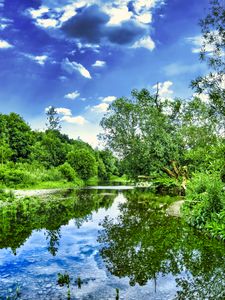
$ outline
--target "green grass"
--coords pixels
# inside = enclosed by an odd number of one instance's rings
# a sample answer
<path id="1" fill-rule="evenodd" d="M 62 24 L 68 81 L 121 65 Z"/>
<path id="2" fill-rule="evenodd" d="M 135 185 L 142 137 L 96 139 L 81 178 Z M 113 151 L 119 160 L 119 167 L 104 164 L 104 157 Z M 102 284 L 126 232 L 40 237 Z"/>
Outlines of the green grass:
<path id="1" fill-rule="evenodd" d="M 26 190 L 42 189 L 46 189 L 63 188 L 72 188 L 82 186 L 84 185 L 81 179 L 79 182 L 74 182 L 58 181 L 54 181 L 40 182 L 34 185 L 21 188 L 21 189 Z M 16 187 L 15 187 L 15 189 L 20 189 Z"/>

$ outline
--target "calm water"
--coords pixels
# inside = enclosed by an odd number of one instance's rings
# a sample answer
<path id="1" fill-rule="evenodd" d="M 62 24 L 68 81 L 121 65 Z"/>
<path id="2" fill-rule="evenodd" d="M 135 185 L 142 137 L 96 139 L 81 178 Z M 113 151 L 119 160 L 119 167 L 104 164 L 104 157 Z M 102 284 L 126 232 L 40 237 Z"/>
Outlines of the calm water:
<path id="1" fill-rule="evenodd" d="M 97 189 L 86 189 L 62 193 L 41 200 L 18 202 L 0 208 L 0 299 L 70 299 L 132 299 L 136 300 L 155 299 L 225 299 L 225 248 L 223 243 L 208 239 L 184 224 L 178 219 L 166 216 L 164 210 L 169 202 L 168 198 L 155 198 L 144 191 L 122 188 L 118 189 L 102 187 Z M 69 295 L 67 286 L 61 286 L 57 284 L 58 274 L 66 274 L 70 276 Z M 76 283 L 81 280 L 81 287 Z M 115 290 L 119 288 L 119 296 Z"/>

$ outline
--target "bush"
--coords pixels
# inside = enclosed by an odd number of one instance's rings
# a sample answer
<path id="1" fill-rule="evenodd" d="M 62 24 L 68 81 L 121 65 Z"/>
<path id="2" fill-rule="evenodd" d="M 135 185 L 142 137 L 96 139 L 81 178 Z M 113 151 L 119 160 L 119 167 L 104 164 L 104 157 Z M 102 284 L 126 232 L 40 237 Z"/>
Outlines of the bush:
<path id="1" fill-rule="evenodd" d="M 223 184 L 220 178 L 217 174 L 204 174 L 200 173 L 195 175 L 189 183 L 187 187 L 187 192 L 186 201 L 183 207 L 183 212 L 186 219 L 191 225 L 201 228 L 203 228 L 206 223 L 212 219 L 214 214 L 220 212 L 225 206 L 225 194 Z"/>
<path id="2" fill-rule="evenodd" d="M 81 149 L 79 150 L 73 151 L 69 153 L 67 158 L 69 163 L 74 169 L 77 173 L 80 178 L 86 180 L 97 175 L 97 163 L 94 154 L 90 151 L 86 149 Z"/>
<path id="3" fill-rule="evenodd" d="M 12 191 L 7 192 L 2 189 L 0 189 L 0 201 L 7 202 L 13 202 L 11 201 L 15 200 L 15 197 L 13 193 L 14 192 L 10 192 Z"/>
<path id="4" fill-rule="evenodd" d="M 75 171 L 68 162 L 66 162 L 62 165 L 58 167 L 60 168 L 58 168 L 60 172 L 61 172 L 63 176 L 67 181 L 72 182 L 74 181 L 76 177 L 76 173 Z"/>
<path id="5" fill-rule="evenodd" d="M 0 169 L 0 181 L 8 187 L 23 186 L 32 185 L 36 183 L 35 176 L 28 172 L 22 170 L 16 169 L 8 169 L 7 167 L 3 167 L 1 168 Z"/>

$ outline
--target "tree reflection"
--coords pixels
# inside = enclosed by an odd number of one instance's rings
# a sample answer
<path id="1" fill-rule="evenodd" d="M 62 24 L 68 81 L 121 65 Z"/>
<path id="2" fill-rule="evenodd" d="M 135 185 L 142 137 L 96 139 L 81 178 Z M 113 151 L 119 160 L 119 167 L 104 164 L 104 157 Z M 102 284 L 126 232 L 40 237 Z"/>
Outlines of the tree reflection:
<path id="1" fill-rule="evenodd" d="M 101 254 L 109 271 L 114 275 L 120 277 L 129 277 L 131 286 L 136 284 L 145 285 L 149 279 L 157 282 L 158 275 L 172 274 L 176 279 L 178 291 L 175 299 L 225 299 L 224 284 L 225 286 L 225 268 L 224 245 L 217 241 L 208 239 L 184 224 L 178 219 L 165 216 L 165 212 L 156 209 L 156 202 L 158 202 L 158 207 L 162 206 L 158 200 L 150 199 L 150 201 L 140 201 L 140 197 L 137 193 L 131 192 L 127 194 L 128 201 L 121 205 L 121 215 L 115 220 L 106 217 L 102 225 L 104 229 L 99 236 L 99 242 L 102 242 Z"/>
<path id="2" fill-rule="evenodd" d="M 60 235 L 60 227 L 67 224 L 73 218 L 78 228 L 91 217 L 92 213 L 102 207 L 109 207 L 113 202 L 116 195 L 116 191 L 111 196 L 103 194 L 96 190 L 77 190 L 51 196 L 47 199 L 33 198 L 28 198 L 16 201 L 0 208 L 0 248 L 11 248 L 14 254 L 16 254 L 16 250 L 23 245 L 26 240 L 31 234 L 33 230 L 46 229 L 46 237 L 49 243 L 48 248 L 52 255 L 56 255 L 58 250 Z"/>

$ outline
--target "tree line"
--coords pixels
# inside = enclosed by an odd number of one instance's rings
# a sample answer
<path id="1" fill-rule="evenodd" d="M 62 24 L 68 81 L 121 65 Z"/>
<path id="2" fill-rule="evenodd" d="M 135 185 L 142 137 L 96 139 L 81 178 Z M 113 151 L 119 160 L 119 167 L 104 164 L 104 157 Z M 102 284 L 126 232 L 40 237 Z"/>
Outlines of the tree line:
<path id="1" fill-rule="evenodd" d="M 47 129 L 43 132 L 33 131 L 29 125 L 25 122 L 21 116 L 15 113 L 11 113 L 8 115 L 0 114 L 0 181 L 2 186 L 12 187 L 17 186 L 27 186 L 34 185 L 40 182 L 62 181 L 79 183 L 81 180 L 85 181 L 94 177 L 100 180 L 108 181 L 112 175 L 119 175 L 118 165 L 118 161 L 109 150 L 102 150 L 94 149 L 88 144 L 79 139 L 75 140 L 60 132 L 60 120 L 54 107 L 51 107 L 47 112 Z"/>

